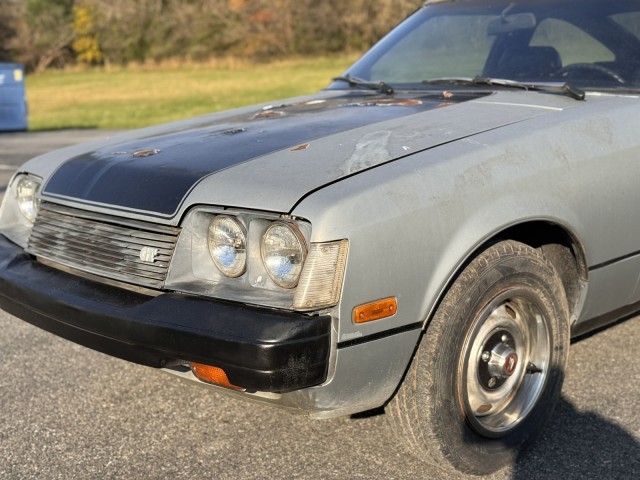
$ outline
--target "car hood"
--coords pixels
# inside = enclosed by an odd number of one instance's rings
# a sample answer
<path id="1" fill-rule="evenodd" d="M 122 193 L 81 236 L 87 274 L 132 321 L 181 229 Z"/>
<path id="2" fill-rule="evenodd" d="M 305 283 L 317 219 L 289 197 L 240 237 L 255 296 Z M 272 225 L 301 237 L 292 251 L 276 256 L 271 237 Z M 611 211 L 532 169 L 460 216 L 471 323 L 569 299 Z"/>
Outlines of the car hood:
<path id="1" fill-rule="evenodd" d="M 506 102 L 486 93 L 416 92 L 389 97 L 374 93 L 369 94 L 326 91 L 314 96 L 238 110 L 129 134 L 81 151 L 70 149 L 71 156 L 46 159 L 56 163 L 43 188 L 43 197 L 146 216 L 177 220 L 187 207 L 199 203 L 288 212 L 301 197 L 318 188 L 364 170 L 452 141 L 560 109 L 556 106 Z M 547 95 L 557 103 L 565 100 Z"/>

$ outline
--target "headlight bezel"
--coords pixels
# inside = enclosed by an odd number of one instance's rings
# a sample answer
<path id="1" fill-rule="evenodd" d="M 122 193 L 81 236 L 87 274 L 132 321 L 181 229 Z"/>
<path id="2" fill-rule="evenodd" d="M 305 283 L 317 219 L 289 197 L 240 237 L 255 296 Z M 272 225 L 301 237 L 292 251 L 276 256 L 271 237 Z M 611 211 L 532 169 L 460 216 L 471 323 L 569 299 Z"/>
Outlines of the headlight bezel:
<path id="1" fill-rule="evenodd" d="M 231 208 L 203 206 L 199 205 L 189 210 L 181 223 L 181 233 L 169 269 L 165 284 L 166 290 L 225 300 L 241 302 L 245 304 L 305 312 L 316 311 L 334 307 L 339 303 L 339 297 L 334 294 L 336 290 L 341 292 L 343 276 L 339 274 L 337 282 L 333 282 L 332 293 L 323 297 L 333 299 L 329 302 L 309 304 L 307 292 L 317 293 L 327 283 L 326 279 L 317 280 L 315 272 L 305 272 L 305 267 L 308 256 L 320 244 L 311 244 L 311 224 L 307 220 L 269 212 L 261 212 Z M 262 259 L 261 246 L 264 235 L 272 225 L 281 223 L 287 224 L 291 228 L 298 229 L 300 241 L 305 248 L 305 257 L 296 285 L 304 278 L 304 295 L 298 294 L 298 286 L 291 288 L 284 288 L 276 283 L 269 275 Z M 228 216 L 239 222 L 246 231 L 247 251 L 246 267 L 244 273 L 234 278 L 226 276 L 215 265 L 209 252 L 208 239 L 208 228 L 216 216 Z M 308 266 L 315 269 L 318 264 L 315 260 Z M 332 251 L 322 247 L 322 251 Z M 341 260 L 346 262 L 346 256 Z M 344 271 L 344 265 L 339 271 Z"/>

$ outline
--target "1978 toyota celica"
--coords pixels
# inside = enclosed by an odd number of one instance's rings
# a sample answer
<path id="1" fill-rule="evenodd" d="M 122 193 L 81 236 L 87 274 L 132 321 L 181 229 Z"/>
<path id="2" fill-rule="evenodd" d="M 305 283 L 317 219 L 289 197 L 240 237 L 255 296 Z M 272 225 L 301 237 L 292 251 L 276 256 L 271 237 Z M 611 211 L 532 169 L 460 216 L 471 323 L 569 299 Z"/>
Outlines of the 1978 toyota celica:
<path id="1" fill-rule="evenodd" d="M 323 419 L 383 407 L 396 431 L 413 451 L 440 468 L 482 474 L 511 462 L 543 426 L 560 395 L 570 338 L 639 310 L 640 302 L 640 1 L 430 0 L 320 94 L 245 108 L 155 127 L 47 154 L 24 164 L 7 189 L 0 218 L 0 304 L 3 309 L 50 332 L 99 351 L 216 386 L 230 392 Z"/>

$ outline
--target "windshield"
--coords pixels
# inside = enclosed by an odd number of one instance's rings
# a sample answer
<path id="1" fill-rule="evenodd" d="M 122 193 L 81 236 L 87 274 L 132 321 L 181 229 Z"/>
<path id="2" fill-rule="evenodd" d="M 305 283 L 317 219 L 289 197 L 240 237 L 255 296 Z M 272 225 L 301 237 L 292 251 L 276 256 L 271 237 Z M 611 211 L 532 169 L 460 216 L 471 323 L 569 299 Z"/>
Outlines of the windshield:
<path id="1" fill-rule="evenodd" d="M 350 69 L 347 74 L 371 82 L 383 81 L 395 87 L 403 86 L 410 88 L 423 82 L 446 78 L 495 78 L 532 83 L 568 83 L 584 89 L 640 89 L 640 0 L 566 0 L 560 1 L 538 0 L 435 0 L 428 3 L 388 35 Z M 344 83 L 336 82 L 333 88 L 344 88 Z"/>

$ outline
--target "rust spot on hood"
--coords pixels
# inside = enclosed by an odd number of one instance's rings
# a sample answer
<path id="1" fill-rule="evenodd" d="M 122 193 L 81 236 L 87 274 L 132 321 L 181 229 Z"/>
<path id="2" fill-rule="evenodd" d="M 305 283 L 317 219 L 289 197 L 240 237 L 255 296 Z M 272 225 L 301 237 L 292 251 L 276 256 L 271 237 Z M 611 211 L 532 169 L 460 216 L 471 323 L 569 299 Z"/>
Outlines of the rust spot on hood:
<path id="1" fill-rule="evenodd" d="M 275 110 L 264 110 L 264 111 L 256 113 L 252 118 L 253 119 L 264 118 L 278 118 L 282 117 L 286 115 L 284 112 Z"/>
<path id="2" fill-rule="evenodd" d="M 301 151 L 306 150 L 310 148 L 310 144 L 307 143 L 307 144 L 300 145 L 291 149 L 290 151 L 293 152 Z"/>
<path id="3" fill-rule="evenodd" d="M 132 157 L 141 158 L 149 157 L 157 154 L 161 152 L 161 150 L 157 149 L 148 149 L 150 150 L 145 150 L 137 151 L 132 154 Z"/>
<path id="4" fill-rule="evenodd" d="M 356 103 L 348 104 L 348 106 L 389 106 L 408 107 L 419 106 L 423 104 L 423 101 L 418 99 L 398 99 L 392 98 L 390 99 L 378 99 L 366 100 Z"/>

